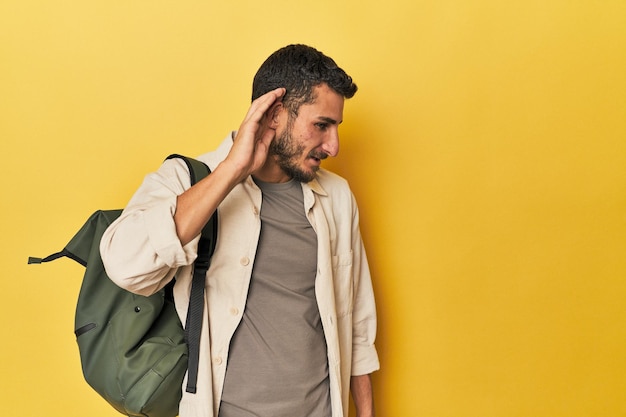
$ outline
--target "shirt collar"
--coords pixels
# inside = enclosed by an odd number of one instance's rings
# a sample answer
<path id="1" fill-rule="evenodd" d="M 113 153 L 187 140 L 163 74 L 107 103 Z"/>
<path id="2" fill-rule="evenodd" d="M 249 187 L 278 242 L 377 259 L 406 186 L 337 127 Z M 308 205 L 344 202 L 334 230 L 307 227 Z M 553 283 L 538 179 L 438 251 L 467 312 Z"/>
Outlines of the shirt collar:
<path id="1" fill-rule="evenodd" d="M 314 192 L 315 193 L 322 196 L 326 196 L 328 194 L 319 182 L 317 178 L 316 178 L 309 182 L 310 183 L 303 184 L 303 188 L 307 188 Z"/>

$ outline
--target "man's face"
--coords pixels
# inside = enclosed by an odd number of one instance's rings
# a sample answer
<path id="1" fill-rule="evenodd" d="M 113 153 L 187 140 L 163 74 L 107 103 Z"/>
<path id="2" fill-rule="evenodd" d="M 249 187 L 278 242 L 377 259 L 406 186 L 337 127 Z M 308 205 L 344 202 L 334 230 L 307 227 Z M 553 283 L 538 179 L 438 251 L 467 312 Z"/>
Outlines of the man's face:
<path id="1" fill-rule="evenodd" d="M 343 114 L 344 98 L 326 85 L 322 84 L 314 88 L 314 101 L 300 106 L 297 117 L 287 115 L 287 121 L 281 133 L 278 133 L 271 145 L 270 152 L 275 158 L 282 171 L 290 177 L 301 182 L 308 182 L 314 179 L 320 167 L 321 161 L 329 156 L 337 156 L 339 148 L 338 125 L 342 122 Z M 285 109 L 285 113 L 290 113 Z"/>

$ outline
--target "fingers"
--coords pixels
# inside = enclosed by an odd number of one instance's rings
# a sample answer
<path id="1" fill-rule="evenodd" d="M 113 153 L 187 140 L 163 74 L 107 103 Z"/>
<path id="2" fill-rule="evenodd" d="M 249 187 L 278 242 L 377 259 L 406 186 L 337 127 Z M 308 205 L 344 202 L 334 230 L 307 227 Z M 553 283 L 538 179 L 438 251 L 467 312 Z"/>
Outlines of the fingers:
<path id="1" fill-rule="evenodd" d="M 286 89 L 281 87 L 271 91 L 259 97 L 253 101 L 243 122 L 243 124 L 249 122 L 259 123 L 269 108 L 285 94 Z"/>
<path id="2" fill-rule="evenodd" d="M 247 143 L 249 147 L 260 141 L 268 145 L 273 137 L 275 132 L 268 132 L 270 129 L 263 119 L 264 117 L 274 104 L 280 101 L 281 97 L 285 94 L 286 88 L 278 88 L 259 97 L 253 101 L 240 127 L 235 141 Z"/>
<path id="3" fill-rule="evenodd" d="M 233 166 L 237 167 L 236 171 L 241 175 L 241 179 L 253 172 L 265 162 L 270 144 L 275 137 L 276 131 L 270 127 L 267 118 L 264 117 L 275 103 L 279 102 L 285 93 L 285 88 L 278 88 L 261 96 L 253 101 L 234 139 L 234 144 L 227 158 Z"/>
<path id="4" fill-rule="evenodd" d="M 262 149 L 266 154 L 271 143 L 275 137 L 277 132 L 273 129 L 269 128 L 262 132 L 262 133 L 260 137 L 257 141 L 257 149 Z"/>

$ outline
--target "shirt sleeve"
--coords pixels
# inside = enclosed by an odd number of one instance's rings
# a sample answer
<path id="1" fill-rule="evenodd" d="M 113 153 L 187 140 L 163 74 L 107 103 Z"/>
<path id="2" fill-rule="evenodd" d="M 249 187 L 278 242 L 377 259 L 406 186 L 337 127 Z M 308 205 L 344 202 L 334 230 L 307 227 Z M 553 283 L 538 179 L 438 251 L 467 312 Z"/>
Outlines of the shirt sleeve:
<path id="1" fill-rule="evenodd" d="M 105 232 L 100 244 L 101 255 L 107 274 L 119 286 L 129 291 L 143 295 L 151 295 L 165 286 L 172 278 L 179 267 L 192 264 L 196 258 L 198 237 L 183 247 L 178 238 L 173 216 L 176 210 L 177 197 L 190 187 L 189 173 L 185 164 L 176 158 L 165 162 L 158 171 L 147 175 L 140 187 L 136 192 L 122 214 Z"/>
<path id="2" fill-rule="evenodd" d="M 353 240 L 352 244 L 354 256 L 353 261 L 354 296 L 353 323 L 352 376 L 369 374 L 380 368 L 378 356 L 374 343 L 375 342 L 377 325 L 376 308 L 371 277 L 366 254 L 359 228 L 359 215 L 357 206 L 353 195 L 353 217 L 352 232 Z"/>

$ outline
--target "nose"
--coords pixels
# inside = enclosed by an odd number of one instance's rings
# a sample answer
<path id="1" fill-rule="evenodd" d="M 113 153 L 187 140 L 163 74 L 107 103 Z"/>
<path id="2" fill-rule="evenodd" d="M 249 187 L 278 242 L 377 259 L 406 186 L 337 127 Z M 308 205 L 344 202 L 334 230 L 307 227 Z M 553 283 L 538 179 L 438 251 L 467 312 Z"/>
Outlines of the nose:
<path id="1" fill-rule="evenodd" d="M 323 151 L 328 155 L 332 157 L 338 156 L 339 148 L 339 140 L 338 129 L 335 128 L 330 131 L 328 136 L 324 142 L 322 146 Z"/>

